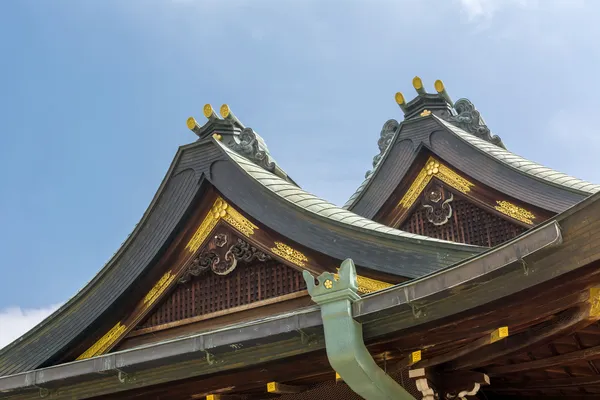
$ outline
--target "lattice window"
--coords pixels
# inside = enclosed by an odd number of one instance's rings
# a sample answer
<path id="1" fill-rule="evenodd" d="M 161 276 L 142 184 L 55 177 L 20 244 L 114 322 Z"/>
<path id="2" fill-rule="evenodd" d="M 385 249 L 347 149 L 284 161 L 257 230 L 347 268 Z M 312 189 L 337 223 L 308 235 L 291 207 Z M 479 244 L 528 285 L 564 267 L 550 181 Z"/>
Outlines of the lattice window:
<path id="1" fill-rule="evenodd" d="M 415 212 L 401 225 L 400 229 L 410 232 L 435 238 L 481 246 L 493 247 L 507 241 L 524 232 L 526 228 L 517 225 L 484 210 L 464 199 L 455 197 L 450 204 L 452 208 L 452 214 L 446 223 L 442 225 L 434 225 L 426 215 L 427 209 L 419 203 Z"/>
<path id="2" fill-rule="evenodd" d="M 226 275 L 219 275 L 209 272 L 178 285 L 175 290 L 137 329 L 147 328 L 189 318 L 205 315 L 269 299 L 304 290 L 306 289 L 306 284 L 300 272 L 277 262 L 273 260 L 263 262 L 255 262 L 249 265 L 238 265 L 236 269 Z"/>

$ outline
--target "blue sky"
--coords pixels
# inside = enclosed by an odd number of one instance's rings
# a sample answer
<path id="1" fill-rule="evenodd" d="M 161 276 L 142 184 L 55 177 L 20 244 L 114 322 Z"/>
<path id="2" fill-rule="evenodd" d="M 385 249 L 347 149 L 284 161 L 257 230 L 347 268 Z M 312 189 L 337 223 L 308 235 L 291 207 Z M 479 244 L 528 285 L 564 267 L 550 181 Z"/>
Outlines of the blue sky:
<path id="1" fill-rule="evenodd" d="M 0 346 L 19 335 L 82 287 L 118 248 L 144 212 L 179 146 L 195 140 L 184 124 L 190 114 L 200 119 L 203 103 L 228 104 L 243 123 L 261 133 L 279 164 L 306 190 L 342 205 L 362 180 L 377 150 L 378 133 L 386 119 L 403 117 L 393 98 L 397 90 L 412 98 L 411 78 L 419 74 L 430 92 L 435 79 L 443 79 L 452 98 L 469 97 L 511 151 L 581 178 L 600 183 L 600 173 L 595 162 L 600 139 L 594 118 L 600 108 L 600 47 L 596 46 L 600 33 L 600 2 L 576 0 L 382 0 L 360 1 L 173 0 L 19 1 L 0 1 L 0 177 L 1 185 L 0 208 Z"/>

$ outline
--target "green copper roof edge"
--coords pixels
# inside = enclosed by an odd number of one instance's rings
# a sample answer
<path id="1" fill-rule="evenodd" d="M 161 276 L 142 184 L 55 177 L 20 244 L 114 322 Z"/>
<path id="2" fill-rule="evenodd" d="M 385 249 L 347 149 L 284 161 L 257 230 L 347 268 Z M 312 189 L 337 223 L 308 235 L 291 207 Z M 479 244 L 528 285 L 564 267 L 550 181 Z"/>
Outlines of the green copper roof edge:
<path id="1" fill-rule="evenodd" d="M 366 400 L 414 400 L 415 398 L 378 366 L 369 352 L 364 342 L 362 324 L 353 319 L 352 304 L 361 298 L 357 292 L 357 277 L 355 265 L 351 259 L 347 259 L 342 264 L 339 271 L 338 279 L 331 273 L 325 272 L 318 277 L 319 285 L 315 285 L 315 278 L 307 271 L 302 272 L 313 301 L 320 305 L 324 331 L 326 350 L 329 362 L 333 368 L 350 388 Z"/>

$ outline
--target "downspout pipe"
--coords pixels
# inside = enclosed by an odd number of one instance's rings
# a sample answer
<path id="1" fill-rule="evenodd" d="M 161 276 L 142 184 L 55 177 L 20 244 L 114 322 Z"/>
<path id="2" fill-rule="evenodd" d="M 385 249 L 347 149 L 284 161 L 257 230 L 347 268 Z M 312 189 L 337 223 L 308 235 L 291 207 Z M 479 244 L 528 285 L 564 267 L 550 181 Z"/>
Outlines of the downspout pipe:
<path id="1" fill-rule="evenodd" d="M 408 392 L 376 364 L 366 347 L 363 338 L 362 325 L 353 319 L 352 312 L 352 303 L 359 300 L 356 269 L 352 259 L 347 259 L 342 264 L 337 276 L 328 272 L 323 273 L 317 279 L 319 284 L 315 284 L 315 278 L 307 271 L 302 272 L 313 301 L 320 305 L 325 337 L 327 356 L 332 367 L 352 390 L 367 400 L 416 400 Z"/>

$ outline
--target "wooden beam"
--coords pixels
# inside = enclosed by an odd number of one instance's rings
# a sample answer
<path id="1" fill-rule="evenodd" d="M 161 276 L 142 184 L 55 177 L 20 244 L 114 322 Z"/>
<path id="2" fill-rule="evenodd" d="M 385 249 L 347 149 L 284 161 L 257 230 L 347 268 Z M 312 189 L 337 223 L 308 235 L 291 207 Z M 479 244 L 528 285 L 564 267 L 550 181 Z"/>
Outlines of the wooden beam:
<path id="1" fill-rule="evenodd" d="M 495 387 L 493 386 L 489 389 L 496 392 L 503 391 L 526 391 L 542 389 L 554 389 L 572 387 L 579 387 L 583 386 L 596 385 L 600 384 L 600 376 L 596 375 L 595 376 L 579 377 L 571 377 L 545 380 L 521 382 L 519 383 L 502 383 L 502 386 Z"/>
<path id="2" fill-rule="evenodd" d="M 466 355 L 448 363 L 444 369 L 451 371 L 455 370 L 474 369 L 489 364 L 492 360 L 515 353 L 532 346 L 547 344 L 557 337 L 569 334 L 584 326 L 592 322 L 589 320 L 591 308 L 591 302 L 587 302 L 581 305 L 562 312 L 554 319 L 534 326 L 526 331 L 510 337 L 505 340 L 494 343 L 479 350 Z"/>
<path id="3" fill-rule="evenodd" d="M 291 394 L 300 393 L 306 390 L 306 386 L 301 386 L 284 384 L 277 382 L 269 382 L 267 385 L 267 392 L 275 394 Z"/>
<path id="4" fill-rule="evenodd" d="M 495 376 L 504 374 L 515 373 L 537 369 L 542 369 L 573 364 L 582 361 L 587 361 L 595 359 L 600 359 L 600 346 L 599 346 L 589 348 L 560 355 L 526 362 L 500 366 L 490 367 L 485 369 L 486 373 L 491 376 Z"/>
<path id="5" fill-rule="evenodd" d="M 390 368 L 388 373 L 393 373 L 398 371 L 403 370 L 415 364 L 421 360 L 422 354 L 421 350 L 417 350 L 410 353 L 409 355 L 402 358 L 392 367 Z"/>
<path id="6" fill-rule="evenodd" d="M 475 340 L 460 348 L 429 359 L 425 359 L 417 363 L 418 368 L 426 368 L 442 364 L 471 353 L 485 346 L 499 341 L 508 336 L 508 327 L 504 326 L 496 329 L 487 335 Z"/>

